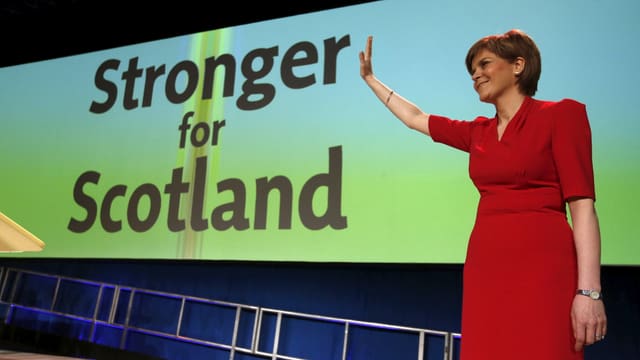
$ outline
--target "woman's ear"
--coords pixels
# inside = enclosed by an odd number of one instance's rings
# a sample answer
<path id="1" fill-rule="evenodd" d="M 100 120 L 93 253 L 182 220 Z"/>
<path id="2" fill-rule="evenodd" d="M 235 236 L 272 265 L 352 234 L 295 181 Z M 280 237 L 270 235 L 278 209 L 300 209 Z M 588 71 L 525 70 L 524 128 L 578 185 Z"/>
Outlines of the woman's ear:
<path id="1" fill-rule="evenodd" d="M 513 65 L 514 71 L 514 75 L 519 76 L 524 70 L 526 63 L 525 59 L 522 57 L 518 57 L 514 60 Z"/>

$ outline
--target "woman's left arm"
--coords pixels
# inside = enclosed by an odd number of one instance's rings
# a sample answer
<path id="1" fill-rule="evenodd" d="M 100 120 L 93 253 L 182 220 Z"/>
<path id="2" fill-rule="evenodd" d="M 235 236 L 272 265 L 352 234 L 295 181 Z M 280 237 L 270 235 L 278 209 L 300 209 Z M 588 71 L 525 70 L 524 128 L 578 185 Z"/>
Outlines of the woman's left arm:
<path id="1" fill-rule="evenodd" d="M 599 224 L 593 198 L 580 198 L 568 200 L 573 227 L 574 239 L 577 256 L 578 278 L 578 289 L 601 291 L 600 273 L 601 259 L 601 242 Z M 586 345 L 590 345 L 599 340 L 603 339 L 607 330 L 607 320 L 603 300 L 594 300 L 587 296 L 576 295 L 573 302 L 571 315 L 574 334 L 576 339 L 575 348 L 577 352 Z"/>

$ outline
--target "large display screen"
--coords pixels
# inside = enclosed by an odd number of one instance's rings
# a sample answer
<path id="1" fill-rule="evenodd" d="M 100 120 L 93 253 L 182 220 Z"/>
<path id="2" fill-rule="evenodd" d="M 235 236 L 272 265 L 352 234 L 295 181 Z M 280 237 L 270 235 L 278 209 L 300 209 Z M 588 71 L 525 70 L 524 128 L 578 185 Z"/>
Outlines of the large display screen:
<path id="1" fill-rule="evenodd" d="M 516 7 L 497 0 L 451 2 L 387 0 L 230 27 L 50 60 L 0 68 L 0 156 L 1 162 L 0 211 L 47 243 L 43 251 L 5 254 L 14 257 L 176 259 L 271 261 L 416 263 L 463 263 L 479 195 L 468 177 L 468 155 L 408 129 L 387 110 L 360 78 L 358 55 L 370 34 L 374 37 L 374 69 L 377 76 L 397 92 L 431 113 L 470 120 L 479 115 L 492 116 L 495 108 L 478 100 L 463 62 L 468 48 L 481 37 L 519 27 L 534 38 L 542 54 L 542 74 L 536 98 L 547 100 L 574 99 L 586 104 L 592 129 L 597 205 L 601 228 L 603 264 L 640 265 L 640 234 L 637 225 L 640 171 L 640 118 L 635 87 L 640 81 L 637 68 L 640 2 L 628 0 L 604 2 L 564 1 L 520 2 Z"/>

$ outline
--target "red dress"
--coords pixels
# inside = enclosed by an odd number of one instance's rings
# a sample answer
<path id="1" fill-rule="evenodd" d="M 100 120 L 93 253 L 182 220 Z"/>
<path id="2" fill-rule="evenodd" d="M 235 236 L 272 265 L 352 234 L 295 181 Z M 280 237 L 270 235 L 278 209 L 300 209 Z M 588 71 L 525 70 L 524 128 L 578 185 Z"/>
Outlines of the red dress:
<path id="1" fill-rule="evenodd" d="M 566 211 L 566 200 L 571 197 L 595 197 L 591 151 L 591 135 L 585 105 L 570 99 L 555 102 L 543 101 L 527 97 L 504 131 L 502 138 L 498 140 L 496 118 L 479 117 L 472 121 L 462 121 L 434 115 L 430 117 L 430 133 L 433 140 L 469 152 L 469 174 L 480 195 L 476 219 L 469 241 L 463 276 L 463 292 L 461 360 L 570 360 L 583 359 L 583 353 L 574 351 L 574 339 L 570 315 L 577 284 L 576 250 Z"/>

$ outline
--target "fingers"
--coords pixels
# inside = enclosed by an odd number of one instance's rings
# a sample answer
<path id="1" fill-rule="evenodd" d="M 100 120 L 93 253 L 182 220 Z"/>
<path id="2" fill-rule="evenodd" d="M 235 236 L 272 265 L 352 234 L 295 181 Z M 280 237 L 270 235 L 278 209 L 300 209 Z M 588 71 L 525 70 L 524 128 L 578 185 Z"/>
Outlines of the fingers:
<path id="1" fill-rule="evenodd" d="M 594 301 L 582 296 L 576 296 L 572 308 L 571 317 L 575 340 L 575 347 L 576 351 L 582 350 L 585 346 L 593 344 L 604 339 L 607 331 L 607 318 L 603 303 L 600 301 Z"/>
<path id="2" fill-rule="evenodd" d="M 594 344 L 597 341 L 601 339 L 599 334 L 596 334 L 595 330 L 591 327 L 579 327 L 575 333 L 575 351 L 580 351 L 586 346 Z"/>
<path id="3" fill-rule="evenodd" d="M 587 326 L 586 329 L 584 343 L 587 345 L 592 345 L 596 340 L 596 331 L 594 326 Z"/>
<path id="4" fill-rule="evenodd" d="M 366 44 L 365 49 L 364 51 L 360 51 L 359 56 L 361 62 L 369 62 L 371 58 L 372 52 L 372 36 L 368 36 Z"/>
<path id="5" fill-rule="evenodd" d="M 586 329 L 583 327 L 578 327 L 575 320 L 573 324 L 574 328 L 575 345 L 574 347 L 576 352 L 582 350 L 585 344 L 586 333 Z"/>
<path id="6" fill-rule="evenodd" d="M 591 345 L 599 341 L 605 340 L 604 339 L 607 331 L 606 326 L 606 321 L 598 321 L 594 323 L 587 324 L 574 320 L 573 322 L 575 341 L 575 350 L 578 351 L 582 350 L 586 346 Z"/>
<path id="7" fill-rule="evenodd" d="M 596 318 L 595 325 L 591 327 L 595 328 L 594 329 L 594 337 L 595 341 L 599 341 L 603 340 L 606 334 L 607 330 L 607 321 L 606 314 L 602 311 L 597 313 L 596 314 Z"/>
<path id="8" fill-rule="evenodd" d="M 599 341 L 604 340 L 607 330 L 606 324 L 606 320 L 601 320 L 603 321 L 598 321 L 598 323 L 596 327 L 595 336 L 595 341 Z"/>
<path id="9" fill-rule="evenodd" d="M 366 44 L 364 51 L 359 51 L 360 70 L 360 74 L 363 78 L 367 77 L 372 74 L 371 58 L 372 48 L 372 36 L 368 36 Z"/>

